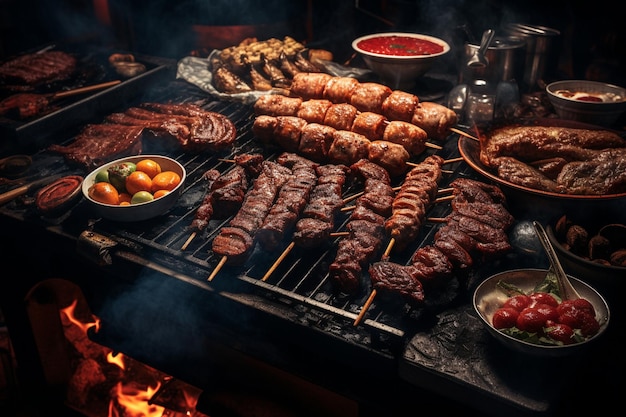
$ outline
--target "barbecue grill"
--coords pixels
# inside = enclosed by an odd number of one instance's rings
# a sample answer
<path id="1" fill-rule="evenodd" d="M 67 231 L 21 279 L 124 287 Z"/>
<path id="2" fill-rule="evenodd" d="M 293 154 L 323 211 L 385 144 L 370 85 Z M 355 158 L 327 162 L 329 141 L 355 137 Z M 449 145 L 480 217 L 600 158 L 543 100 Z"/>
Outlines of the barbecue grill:
<path id="1" fill-rule="evenodd" d="M 361 409 L 402 409 L 412 403 L 410 395 L 417 395 L 431 408 L 451 397 L 457 404 L 491 415 L 567 414 L 570 398 L 591 388 L 587 382 L 572 382 L 582 369 L 568 360 L 548 362 L 519 356 L 492 342 L 470 307 L 471 289 L 483 278 L 499 270 L 529 264 L 542 266 L 547 262 L 528 239 L 522 218 L 511 233 L 516 250 L 506 258 L 482 264 L 466 274 L 459 274 L 444 287 L 431 294 L 422 308 L 415 308 L 380 297 L 374 301 L 357 327 L 354 323 L 369 295 L 366 289 L 351 297 L 335 292 L 328 278 L 328 265 L 332 260 L 334 240 L 315 250 L 294 249 L 263 279 L 289 242 L 270 254 L 257 248 L 243 265 L 225 265 L 209 283 L 207 279 L 221 261 L 211 252 L 211 239 L 228 220 L 215 221 L 181 250 L 190 235 L 189 226 L 207 188 L 203 175 L 209 168 L 223 171 L 228 159 L 237 154 L 259 152 L 274 160 L 282 150 L 258 144 L 250 130 L 255 117 L 250 106 L 234 102 L 216 101 L 184 82 L 176 81 L 151 88 L 138 101 L 189 102 L 230 117 L 239 131 L 235 147 L 229 153 L 208 155 L 166 151 L 167 155 L 185 165 L 188 179 L 179 202 L 170 212 L 156 219 L 123 224 L 94 217 L 84 200 L 56 218 L 43 218 L 34 213 L 27 196 L 0 207 L 2 230 L 9 231 L 2 244 L 3 257 L 20 276 L 3 279 L 0 300 L 8 322 L 19 338 L 14 342 L 18 359 L 28 363 L 23 371 L 32 381 L 42 381 L 41 364 L 27 360 L 38 356 L 21 300 L 36 283 L 48 277 L 62 277 L 77 283 L 102 323 L 100 331 L 90 334 L 91 339 L 210 392 L 217 385 L 211 372 L 215 359 L 209 346 L 223 344 L 318 384 L 358 403 Z M 582 372 L 593 374 L 589 380 L 604 387 L 617 377 L 602 351 L 611 348 L 612 332 L 591 349 L 589 366 L 583 366 Z M 80 173 L 66 164 L 62 156 L 43 150 L 33 155 L 33 170 L 39 177 Z M 401 252 L 392 254 L 392 260 L 406 265 L 417 248 L 432 242 L 437 223 L 426 223 L 417 242 Z M 446 165 L 444 186 L 457 177 L 475 178 L 475 173 L 461 161 Z M 451 137 L 437 154 L 448 160 L 459 156 L 455 137 Z M 434 204 L 426 217 L 443 217 L 450 211 L 448 204 Z M 360 191 L 355 184 L 348 186 L 346 196 Z M 346 214 L 337 222 L 339 231 L 348 218 Z"/>

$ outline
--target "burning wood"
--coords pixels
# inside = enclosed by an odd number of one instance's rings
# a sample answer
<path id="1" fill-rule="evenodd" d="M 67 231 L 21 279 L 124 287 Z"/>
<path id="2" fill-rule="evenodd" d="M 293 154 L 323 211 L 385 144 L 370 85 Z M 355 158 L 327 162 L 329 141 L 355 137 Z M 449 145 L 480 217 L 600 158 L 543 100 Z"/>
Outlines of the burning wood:
<path id="1" fill-rule="evenodd" d="M 162 387 L 169 384 L 173 378 L 120 353 L 116 354 L 110 349 L 91 341 L 87 335 L 89 329 L 94 328 L 99 329 L 99 318 L 92 316 L 93 322 L 83 322 L 75 316 L 77 300 L 60 311 L 63 332 L 73 351 L 73 358 L 71 359 L 72 373 L 67 385 L 66 404 L 86 415 L 97 417 L 157 417 L 179 415 L 202 417 L 206 415 L 195 411 L 195 407 L 200 391 L 186 384 L 176 384 L 177 395 L 173 395 L 171 387 L 166 395 L 161 396 Z M 173 397 L 178 399 L 175 403 L 167 404 Z"/>

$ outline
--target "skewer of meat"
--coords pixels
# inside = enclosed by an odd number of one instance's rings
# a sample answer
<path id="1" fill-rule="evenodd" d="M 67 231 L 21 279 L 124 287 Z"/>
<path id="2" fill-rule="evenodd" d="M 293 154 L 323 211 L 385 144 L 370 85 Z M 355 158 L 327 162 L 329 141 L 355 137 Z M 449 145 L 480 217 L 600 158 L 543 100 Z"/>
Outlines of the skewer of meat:
<path id="1" fill-rule="evenodd" d="M 441 167 L 445 161 L 441 157 L 434 155 L 427 157 L 424 161 L 413 168 L 407 173 L 406 177 L 394 199 L 392 206 L 392 213 L 385 223 L 386 230 L 391 239 L 390 247 L 394 245 L 402 250 L 417 237 L 427 210 L 434 200 L 437 193 L 438 185 L 442 177 Z"/>
<path id="2" fill-rule="evenodd" d="M 280 189 L 292 174 L 290 169 L 272 161 L 263 161 L 261 172 L 254 182 L 252 188 L 247 192 L 241 207 L 234 217 L 229 221 L 228 226 L 222 228 L 212 243 L 212 251 L 222 257 L 218 265 L 209 277 L 209 282 L 213 279 L 221 267 L 228 262 L 236 264 L 245 261 L 254 246 L 254 237 L 274 202 Z"/>
<path id="3" fill-rule="evenodd" d="M 458 120 L 456 113 L 445 106 L 432 102 L 421 102 L 417 96 L 398 90 L 393 90 L 382 84 L 370 82 L 360 82 L 354 83 L 350 77 L 330 77 L 326 74 L 322 75 L 318 73 L 301 73 L 295 75 L 291 84 L 290 91 L 292 96 L 300 97 L 304 100 L 313 99 L 327 99 L 337 103 L 350 103 L 360 111 L 369 111 L 383 115 L 391 120 L 398 120 L 410 122 L 424 129 L 432 139 L 442 140 L 446 138 L 450 129 Z"/>
<path id="4" fill-rule="evenodd" d="M 422 153 L 427 146 L 438 149 L 442 147 L 427 142 L 428 134 L 425 130 L 406 120 L 390 120 L 381 114 L 367 111 L 363 112 L 358 111 L 356 107 L 347 103 L 334 103 L 327 99 L 312 99 L 304 101 L 298 97 L 288 97 L 280 95 L 267 95 L 259 97 L 255 103 L 254 110 L 256 115 L 283 116 L 293 116 L 301 118 L 310 123 L 316 123 L 326 125 L 338 130 L 352 131 L 364 135 L 370 140 L 383 140 L 400 144 L 408 151 L 411 156 L 416 156 Z"/>
<path id="5" fill-rule="evenodd" d="M 364 180 L 364 194 L 356 200 L 356 207 L 352 212 L 346 225 L 346 230 L 350 235 L 340 240 L 338 246 L 334 261 L 329 266 L 330 277 L 340 291 L 347 293 L 356 293 L 360 288 L 362 271 L 377 254 L 381 248 L 385 233 L 384 226 L 384 221 L 391 213 L 391 206 L 394 194 L 388 172 L 376 164 L 366 159 L 362 159 L 350 166 L 351 171 Z"/>
<path id="6" fill-rule="evenodd" d="M 207 192 L 195 214 L 190 227 L 192 233 L 180 249 L 184 251 L 197 234 L 206 228 L 212 218 L 224 218 L 240 208 L 249 185 L 249 181 L 257 176 L 264 157 L 260 154 L 236 155 L 233 161 L 236 165 L 231 169 L 223 173 L 215 169 L 208 170 L 204 176 L 208 181 Z"/>
<path id="7" fill-rule="evenodd" d="M 392 214 L 385 222 L 385 230 L 391 239 L 382 259 L 387 260 L 391 249 L 394 245 L 404 249 L 408 243 L 414 240 L 418 234 L 427 209 L 432 203 L 437 193 L 438 185 L 442 175 L 441 167 L 446 160 L 438 156 L 434 155 L 428 157 L 421 163 L 416 165 L 407 175 L 392 203 Z M 391 285 L 399 289 L 402 296 L 414 302 L 419 302 L 424 299 L 422 284 L 414 278 L 416 272 L 400 267 L 393 263 L 379 262 L 369 268 L 370 276 L 374 287 L 368 298 L 354 322 L 355 327 L 359 324 L 377 294 L 377 287 L 384 287 Z M 386 283 L 381 277 L 389 277 L 391 284 Z"/>
<path id="8" fill-rule="evenodd" d="M 317 176 L 317 182 L 311 193 L 309 200 L 296 224 L 293 236 L 293 240 L 281 254 L 276 261 L 263 277 L 261 281 L 266 281 L 281 262 L 295 246 L 310 248 L 316 247 L 327 241 L 335 227 L 335 218 L 339 209 L 345 203 L 342 198 L 343 188 L 350 169 L 344 165 L 326 164 L 317 166 L 316 170 Z"/>
<path id="9" fill-rule="evenodd" d="M 263 249 L 270 251 L 275 249 L 285 236 L 291 232 L 309 200 L 311 192 L 317 181 L 316 169 L 319 165 L 307 159 L 292 153 L 284 153 L 279 156 L 278 163 L 291 169 L 292 175 L 280 189 L 276 200 L 256 233 L 256 238 Z"/>
<path id="10" fill-rule="evenodd" d="M 501 256 L 511 249 L 505 232 L 513 224 L 513 219 L 504 206 L 506 200 L 500 189 L 496 186 L 464 178 L 458 178 L 450 184 L 453 189 L 454 198 L 451 204 L 452 212 L 445 220 L 446 225 L 442 227 L 435 233 L 434 244 L 421 247 L 412 256 L 410 264 L 402 265 L 386 260 L 379 261 L 368 267 L 373 288 L 372 292 L 377 291 L 398 295 L 411 304 L 418 305 L 422 303 L 425 297 L 424 288 L 432 287 L 446 278 L 451 276 L 455 270 L 462 270 L 472 265 L 476 256 Z M 366 302 L 359 317 L 363 316 L 363 310 L 371 304 Z"/>
<path id="11" fill-rule="evenodd" d="M 383 140 L 371 141 L 361 134 L 349 131 L 337 130 L 325 125 L 314 123 L 308 123 L 303 119 L 291 116 L 269 116 L 261 115 L 256 118 L 253 125 L 253 133 L 262 141 L 268 143 L 275 143 L 288 152 L 295 152 L 315 161 L 339 164 L 350 165 L 362 159 L 367 159 L 384 167 L 393 176 L 402 175 L 407 169 L 407 165 L 410 155 L 402 145 Z"/>

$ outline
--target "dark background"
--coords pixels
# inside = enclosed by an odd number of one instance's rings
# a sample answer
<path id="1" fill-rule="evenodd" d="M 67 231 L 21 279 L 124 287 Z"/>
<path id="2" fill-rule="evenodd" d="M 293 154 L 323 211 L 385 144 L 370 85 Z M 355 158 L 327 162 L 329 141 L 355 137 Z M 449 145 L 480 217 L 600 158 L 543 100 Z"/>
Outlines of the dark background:
<path id="1" fill-rule="evenodd" d="M 19 0 L 0 0 L 0 59 L 52 42 L 81 40 L 160 57 L 180 58 L 198 49 L 224 46 L 212 43 L 212 29 L 223 27 L 246 27 L 256 31 L 259 38 L 291 36 L 312 46 L 332 50 L 337 62 L 344 62 L 352 53 L 350 42 L 357 36 L 378 31 L 413 31 L 443 37 L 457 51 L 468 40 L 478 43 L 482 31 L 488 28 L 500 29 L 507 21 L 547 26 L 561 31 L 558 46 L 558 78 L 585 78 L 625 85 L 626 29 L 619 11 L 607 0 L 587 1 L 485 0 L 268 0 L 261 2 L 249 0 Z M 235 45 L 246 36 L 236 30 L 229 39 Z M 108 15 L 100 11 L 103 5 L 108 6 Z"/>

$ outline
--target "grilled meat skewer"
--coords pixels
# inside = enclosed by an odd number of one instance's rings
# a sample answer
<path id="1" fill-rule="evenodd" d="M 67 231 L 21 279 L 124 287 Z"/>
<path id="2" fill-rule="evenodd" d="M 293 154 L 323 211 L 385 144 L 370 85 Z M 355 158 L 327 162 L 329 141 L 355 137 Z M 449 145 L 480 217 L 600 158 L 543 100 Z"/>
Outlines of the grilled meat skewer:
<path id="1" fill-rule="evenodd" d="M 406 172 L 410 156 L 408 152 L 402 145 L 382 140 L 372 141 L 360 134 L 351 131 L 337 130 L 328 126 L 315 123 L 308 123 L 303 119 L 291 116 L 262 116 L 257 117 L 253 125 L 253 132 L 261 141 L 277 144 L 287 151 L 295 152 L 315 161 L 326 162 L 348 165 L 355 163 L 361 159 L 366 159 L 379 164 L 389 171 L 392 176 L 400 175 Z"/>
<path id="2" fill-rule="evenodd" d="M 398 90 L 394 91 L 382 84 L 367 82 L 360 82 L 356 84 L 345 77 L 337 80 L 325 73 L 312 73 L 299 73 L 293 78 L 290 90 L 292 96 L 299 97 L 304 100 L 315 99 L 327 99 L 335 103 L 347 103 L 356 107 L 358 111 L 378 113 L 390 119 L 410 122 L 426 131 L 430 138 L 441 140 L 445 139 L 449 133 L 449 129 L 457 122 L 457 115 L 450 109 L 435 102 L 421 102 L 417 96 Z"/>
<path id="3" fill-rule="evenodd" d="M 339 241 L 335 259 L 329 266 L 330 277 L 340 291 L 351 294 L 356 293 L 361 287 L 361 278 L 363 270 L 377 254 L 381 248 L 385 233 L 384 224 L 385 219 L 391 212 L 391 208 L 394 192 L 390 184 L 390 177 L 386 170 L 366 159 L 362 159 L 350 166 L 351 171 L 364 180 L 364 193 L 356 201 L 356 208 L 352 212 L 346 226 L 349 235 Z"/>

